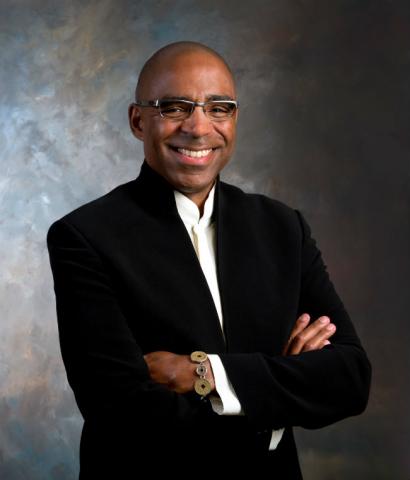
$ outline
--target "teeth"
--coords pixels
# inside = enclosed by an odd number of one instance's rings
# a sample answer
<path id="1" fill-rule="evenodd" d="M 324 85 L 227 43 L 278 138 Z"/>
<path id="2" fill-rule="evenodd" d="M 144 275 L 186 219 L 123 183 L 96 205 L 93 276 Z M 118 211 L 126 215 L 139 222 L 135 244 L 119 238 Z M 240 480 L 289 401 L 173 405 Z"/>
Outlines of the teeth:
<path id="1" fill-rule="evenodd" d="M 183 154 L 189 156 L 196 158 L 199 158 L 207 156 L 212 150 L 212 149 L 203 150 L 197 151 L 193 151 L 181 148 L 178 148 L 178 151 Z"/>

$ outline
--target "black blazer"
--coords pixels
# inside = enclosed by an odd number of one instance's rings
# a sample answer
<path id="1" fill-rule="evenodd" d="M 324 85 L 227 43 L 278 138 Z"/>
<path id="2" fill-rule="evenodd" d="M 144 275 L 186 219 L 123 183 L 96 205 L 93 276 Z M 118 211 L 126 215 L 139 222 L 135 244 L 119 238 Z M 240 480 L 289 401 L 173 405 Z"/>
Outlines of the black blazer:
<path id="1" fill-rule="evenodd" d="M 319 428 L 364 411 L 369 397 L 371 366 L 348 314 L 334 288 L 308 225 L 300 212 L 278 201 L 259 194 L 249 194 L 217 178 L 214 205 L 217 235 L 217 268 L 224 322 L 225 344 L 214 302 L 189 236 L 177 210 L 172 186 L 144 161 L 137 178 L 78 208 L 53 223 L 46 236 L 53 276 L 61 350 L 69 382 L 84 420 L 80 449 L 80 478 L 131 478 L 144 467 L 154 474 L 177 470 L 180 478 L 193 478 L 187 462 L 195 459 L 206 470 L 219 457 L 229 473 L 234 466 L 269 465 L 272 471 L 281 471 L 280 478 L 301 478 L 292 427 Z M 143 355 L 157 349 L 186 355 L 196 350 L 219 354 L 244 411 L 244 416 L 217 415 L 208 400 L 202 401 L 196 393 L 178 394 L 151 380 Z M 338 328 L 330 344 L 320 350 L 282 357 L 282 349 L 298 316 L 305 311 L 314 319 L 327 314 Z M 286 428 L 277 450 L 267 451 L 272 428 Z"/>

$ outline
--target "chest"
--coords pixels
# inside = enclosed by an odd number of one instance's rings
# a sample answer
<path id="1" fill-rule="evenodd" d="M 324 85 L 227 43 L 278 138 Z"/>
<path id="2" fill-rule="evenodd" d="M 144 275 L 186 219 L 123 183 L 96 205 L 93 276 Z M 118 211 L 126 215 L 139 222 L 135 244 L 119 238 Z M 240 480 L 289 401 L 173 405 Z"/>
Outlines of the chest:
<path id="1" fill-rule="evenodd" d="M 300 245 L 282 229 L 254 220 L 217 222 L 214 227 L 214 256 L 222 310 L 224 335 L 209 285 L 189 234 L 183 222 L 175 220 L 166 222 L 147 222 L 134 227 L 118 243 L 115 253 L 111 252 L 112 275 L 121 305 L 136 339 L 144 351 L 165 350 L 181 353 L 201 349 L 210 353 L 231 352 L 265 352 L 271 354 L 279 353 L 296 319 L 299 300 L 300 268 Z"/>

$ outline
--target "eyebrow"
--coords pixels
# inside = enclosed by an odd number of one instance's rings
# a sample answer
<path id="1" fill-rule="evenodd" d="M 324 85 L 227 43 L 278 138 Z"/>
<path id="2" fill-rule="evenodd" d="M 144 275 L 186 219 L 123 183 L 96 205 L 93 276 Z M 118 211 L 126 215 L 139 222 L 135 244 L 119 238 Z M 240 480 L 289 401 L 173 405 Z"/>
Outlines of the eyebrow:
<path id="1" fill-rule="evenodd" d="M 223 95 L 211 94 L 206 97 L 206 101 L 218 101 L 229 100 L 233 100 L 235 99 L 228 95 Z M 170 99 L 181 100 L 185 100 L 192 101 L 192 99 L 184 96 L 166 95 L 162 96 L 161 99 L 165 100 Z"/>

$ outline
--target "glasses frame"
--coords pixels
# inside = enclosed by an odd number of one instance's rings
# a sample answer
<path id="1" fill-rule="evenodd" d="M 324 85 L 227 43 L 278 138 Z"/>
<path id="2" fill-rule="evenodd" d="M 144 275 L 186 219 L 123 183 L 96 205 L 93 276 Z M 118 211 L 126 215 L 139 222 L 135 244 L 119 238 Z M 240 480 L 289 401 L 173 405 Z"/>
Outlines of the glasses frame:
<path id="1" fill-rule="evenodd" d="M 168 98 L 164 99 L 160 99 L 145 101 L 135 101 L 134 105 L 145 107 L 149 107 L 158 108 L 161 117 L 169 120 L 180 121 L 188 119 L 192 114 L 196 106 L 202 107 L 204 114 L 212 121 L 223 121 L 233 117 L 236 111 L 239 107 L 239 102 L 235 100 L 212 100 L 204 102 L 197 102 L 189 100 L 176 98 Z M 161 101 L 174 101 L 187 104 L 191 106 L 191 109 L 188 116 L 180 119 L 168 117 L 161 112 L 160 105 Z M 235 110 L 229 115 L 220 119 L 213 118 L 208 115 L 205 110 L 205 106 L 221 102 L 233 104 L 235 105 Z"/>

